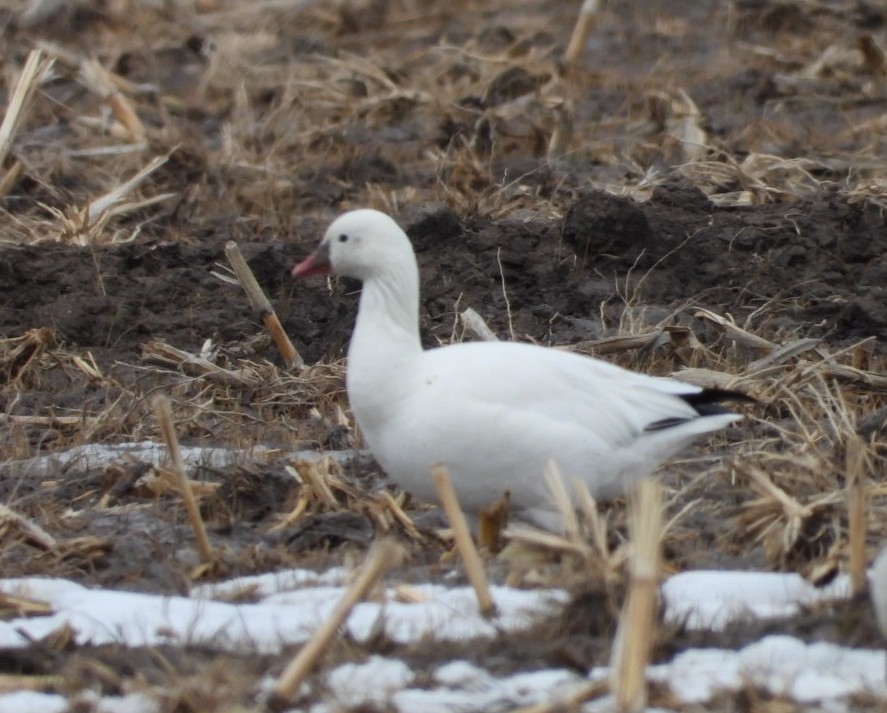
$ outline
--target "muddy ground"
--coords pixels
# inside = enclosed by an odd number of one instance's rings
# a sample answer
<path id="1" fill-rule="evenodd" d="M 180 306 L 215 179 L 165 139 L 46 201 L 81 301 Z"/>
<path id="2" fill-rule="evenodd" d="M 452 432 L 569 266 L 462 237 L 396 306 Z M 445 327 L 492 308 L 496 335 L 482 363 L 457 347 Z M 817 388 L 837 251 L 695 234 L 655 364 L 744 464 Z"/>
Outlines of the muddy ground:
<path id="1" fill-rule="evenodd" d="M 40 11 L 40 3 L 5 3 L 0 14 L 8 79 L 38 44 L 59 57 L 39 87 L 7 158 L 0 233 L 1 501 L 37 523 L 64 543 L 48 549 L 11 527 L 0 542 L 2 575 L 53 574 L 114 588 L 186 592 L 196 561 L 184 515 L 172 495 L 158 496 L 139 483 L 150 464 L 125 460 L 113 466 L 29 476 L 20 463 L 87 442 L 117 443 L 159 437 L 150 397 L 167 393 L 183 444 L 344 450 L 361 445 L 346 412 L 342 360 L 353 320 L 359 285 L 289 278 L 290 266 L 314 247 L 328 221 L 345 209 L 368 205 L 394 213 L 415 243 L 422 274 L 422 330 L 427 347 L 466 337 L 457 313 L 473 307 L 500 337 L 576 346 L 657 374 L 694 366 L 726 374 L 759 399 L 745 423 L 666 472 L 672 514 L 695 503 L 665 544 L 669 567 L 718 566 L 837 571 L 846 565 L 839 506 L 816 510 L 784 552 L 766 534 L 737 532 L 755 492 L 737 458 L 774 464 L 770 476 L 803 502 L 844 483 L 843 465 L 850 435 L 863 434 L 872 483 L 883 487 L 884 340 L 887 335 L 887 133 L 886 11 L 874 2 L 616 2 L 603 8 L 575 65 L 563 59 L 579 5 L 534 0 L 516 3 L 343 3 L 337 10 L 315 3 L 94 3 L 83 0 Z M 222 484 L 201 503 L 228 575 L 296 565 L 323 567 L 362 551 L 380 529 L 361 493 L 387 486 L 370 461 L 347 467 L 338 510 L 312 502 L 307 518 L 272 532 L 301 494 L 280 457 L 197 471 L 194 477 Z M 548 623 L 541 643 L 509 655 L 507 640 L 473 652 L 479 662 L 489 653 L 500 670 L 542 664 L 583 666 L 605 661 L 613 620 L 585 589 L 576 602 L 596 611 L 586 631 Z M 288 372 L 238 287 L 225 281 L 225 242 L 236 240 L 309 369 Z M 774 625 L 775 629 L 855 645 L 879 642 L 863 600 Z M 36 664 L 28 651 L 3 653 L 0 670 L 25 673 L 85 671 L 77 656 L 110 662 L 107 651 L 82 651 Z M 113 216 L 84 219 L 84 208 L 158 156 L 168 156 Z M 223 384 L 157 357 L 151 342 L 163 342 L 250 377 Z M 143 125 L 136 131 L 82 77 L 89 57 L 109 71 Z M 440 576 L 445 546 L 431 534 L 412 541 L 412 577 Z M 820 340 L 773 362 L 767 374 L 754 361 L 807 337 Z M 606 337 L 653 334 L 641 350 L 606 349 Z M 657 655 L 667 656 L 690 642 L 670 631 Z M 740 335 L 695 314 L 706 309 L 742 328 Z M 873 554 L 883 531 L 873 514 L 868 544 Z M 750 636 L 747 629 L 708 642 L 738 644 Z M 816 461 L 803 478 L 793 468 L 803 453 Z M 248 670 L 280 669 L 281 662 L 251 661 Z M 169 197 L 147 207 L 132 203 L 167 193 Z"/>

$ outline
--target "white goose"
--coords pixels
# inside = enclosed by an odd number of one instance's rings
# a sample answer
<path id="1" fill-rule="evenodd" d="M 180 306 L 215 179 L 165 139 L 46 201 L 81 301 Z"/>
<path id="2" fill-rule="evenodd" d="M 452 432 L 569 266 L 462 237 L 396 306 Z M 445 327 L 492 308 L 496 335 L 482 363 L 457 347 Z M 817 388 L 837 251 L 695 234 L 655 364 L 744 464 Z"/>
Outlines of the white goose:
<path id="1" fill-rule="evenodd" d="M 509 490 L 513 509 L 538 522 L 549 522 L 552 508 L 543 473 L 553 458 L 568 481 L 579 476 L 597 498 L 620 494 L 698 436 L 724 427 L 741 417 L 712 403 L 719 400 L 744 397 L 731 391 L 707 390 L 674 380 L 638 374 L 597 359 L 530 344 L 494 342 L 456 344 L 424 351 L 419 336 L 419 275 L 414 251 L 406 234 L 389 216 L 374 210 L 356 210 L 342 215 L 331 224 L 317 250 L 292 269 L 294 277 L 330 273 L 363 280 L 356 324 L 348 352 L 347 389 L 352 411 L 371 451 L 383 469 L 400 487 L 425 500 L 436 496 L 429 468 L 437 462 L 446 465 L 461 503 L 468 511 L 487 506 Z"/>

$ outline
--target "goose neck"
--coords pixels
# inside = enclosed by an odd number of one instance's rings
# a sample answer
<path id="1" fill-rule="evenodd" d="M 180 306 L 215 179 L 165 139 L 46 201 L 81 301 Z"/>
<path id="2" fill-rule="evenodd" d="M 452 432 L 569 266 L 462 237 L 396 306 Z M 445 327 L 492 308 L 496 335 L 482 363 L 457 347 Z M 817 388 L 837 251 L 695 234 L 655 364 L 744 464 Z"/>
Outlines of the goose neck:
<path id="1" fill-rule="evenodd" d="M 380 356 L 382 352 L 392 351 L 388 358 L 397 356 L 396 361 L 411 357 L 414 353 L 422 350 L 419 333 L 418 318 L 419 303 L 418 276 L 401 273 L 392 273 L 363 282 L 360 304 L 351 347 L 352 357 L 355 350 Z"/>

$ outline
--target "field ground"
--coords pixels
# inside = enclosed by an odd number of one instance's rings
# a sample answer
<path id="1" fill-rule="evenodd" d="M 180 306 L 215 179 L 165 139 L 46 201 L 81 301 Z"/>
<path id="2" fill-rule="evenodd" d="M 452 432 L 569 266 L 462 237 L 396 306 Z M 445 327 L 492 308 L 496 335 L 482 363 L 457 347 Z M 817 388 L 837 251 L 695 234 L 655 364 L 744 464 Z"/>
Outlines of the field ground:
<path id="1" fill-rule="evenodd" d="M 34 459 L 91 443 L 120 444 L 160 438 L 151 397 L 166 393 L 183 445 L 244 449 L 235 464 L 197 468 L 192 477 L 208 483 L 200 505 L 227 576 L 354 562 L 386 527 L 408 547 L 408 561 L 391 576 L 402 581 L 438 581 L 459 568 L 430 528 L 436 512 L 424 504 L 406 504 L 419 535 L 381 511 L 373 493 L 388 486 L 371 460 L 321 465 L 333 484 L 334 503 L 291 477 L 286 454 L 300 449 L 346 451 L 360 446 L 344 396 L 344 352 L 356 308 L 356 284 L 291 280 L 288 267 L 313 248 L 328 221 L 350 207 L 372 206 L 396 215 L 415 242 L 423 280 L 422 333 L 428 347 L 468 337 L 458 315 L 469 306 L 501 337 L 576 348 L 641 370 L 743 389 L 758 400 L 742 422 L 663 469 L 671 526 L 664 538 L 666 572 L 713 567 L 797 572 L 821 582 L 848 568 L 846 488 L 851 470 L 867 479 L 867 555 L 874 556 L 887 534 L 885 337 L 887 333 L 887 12 L 870 0 L 792 0 L 610 3 L 600 10 L 577 62 L 563 60 L 580 4 L 538 0 L 457 3 L 373 0 L 338 3 L 215 0 L 0 3 L 6 107 L 29 52 L 38 48 L 56 59 L 37 79 L 0 173 L 0 419 L 0 500 L 53 541 L 13 519 L 0 520 L 2 577 L 57 575 L 91 586 L 167 594 L 188 593 L 198 563 L 185 513 L 154 462 L 135 456 L 104 464 L 39 470 Z M 325 666 L 383 651 L 425 671 L 446 660 L 466 658 L 502 673 L 565 665 L 581 670 L 606 662 L 623 589 L 624 502 L 603 505 L 614 560 L 592 575 L 566 556 L 515 554 L 490 561 L 493 579 L 566 586 L 575 596 L 566 613 L 523 634 L 423 651 L 386 642 L 334 646 Z M 157 651 L 40 641 L 0 653 L 0 673 L 57 676 L 61 692 L 147 690 L 167 711 L 253 710 L 257 680 L 286 664 L 282 657 L 217 657 L 213 652 L 174 648 Z M 660 631 L 653 656 L 659 662 L 690 646 L 738 647 L 774 631 L 851 646 L 882 647 L 867 599 L 858 599 L 720 632 Z M 224 245 L 237 242 L 309 367 L 288 371 L 226 268 Z M 746 689 L 727 701 L 734 709 L 793 710 L 796 703 Z M 226 666 L 238 669 L 237 685 L 207 699 L 204 691 Z M 206 358 L 220 369 L 208 372 L 168 347 Z M 858 700 L 861 709 L 885 710 L 885 701 Z"/>

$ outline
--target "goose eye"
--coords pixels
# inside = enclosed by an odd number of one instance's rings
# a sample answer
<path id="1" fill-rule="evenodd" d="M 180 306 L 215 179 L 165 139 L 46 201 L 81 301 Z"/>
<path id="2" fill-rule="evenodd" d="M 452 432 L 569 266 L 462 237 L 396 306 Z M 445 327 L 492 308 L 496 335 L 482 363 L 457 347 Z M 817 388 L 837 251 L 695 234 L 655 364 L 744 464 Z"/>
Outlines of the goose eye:
<path id="1" fill-rule="evenodd" d="M 339 242 L 342 243 L 347 242 L 349 238 L 347 234 L 340 234 L 338 238 Z"/>

